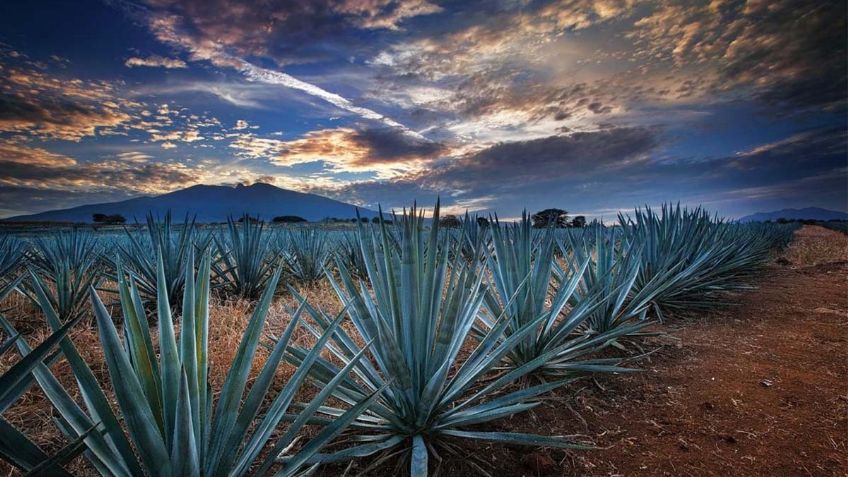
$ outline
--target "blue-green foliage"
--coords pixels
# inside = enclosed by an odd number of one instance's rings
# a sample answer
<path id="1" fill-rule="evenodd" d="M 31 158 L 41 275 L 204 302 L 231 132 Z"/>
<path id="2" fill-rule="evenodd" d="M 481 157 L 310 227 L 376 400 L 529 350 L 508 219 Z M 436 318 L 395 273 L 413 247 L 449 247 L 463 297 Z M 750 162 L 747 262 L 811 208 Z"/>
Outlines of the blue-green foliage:
<path id="1" fill-rule="evenodd" d="M 86 302 L 89 288 L 98 286 L 104 271 L 103 251 L 96 237 L 91 233 L 76 230 L 68 232 L 60 232 L 51 236 L 35 238 L 29 261 L 31 265 L 30 280 L 25 281 L 24 288 L 29 296 L 33 297 L 35 288 L 39 283 L 46 292 L 52 306 L 56 310 L 61 321 L 71 320 L 87 311 Z"/>
<path id="2" fill-rule="evenodd" d="M 371 360 L 364 360 L 354 366 L 358 380 L 344 379 L 334 394 L 340 401 L 353 404 L 380 389 L 386 388 L 372 407 L 351 426 L 359 432 L 349 437 L 360 445 L 319 457 L 318 461 L 332 461 L 389 451 L 399 446 L 409 447 L 410 472 L 414 476 L 427 475 L 429 457 L 434 451 L 458 452 L 451 440 L 458 438 L 495 441 L 515 444 L 572 447 L 581 445 L 562 438 L 503 432 L 482 432 L 468 427 L 499 419 L 539 405 L 539 396 L 564 383 L 560 381 L 522 388 L 512 386 L 556 356 L 556 351 L 546 352 L 506 373 L 493 376 L 505 358 L 537 330 L 545 316 L 535 317 L 506 337 L 504 333 L 511 320 L 497 317 L 488 329 L 473 339 L 472 334 L 485 298 L 484 261 L 449 260 L 459 253 L 462 242 L 438 230 L 438 204 L 428 231 L 422 212 L 414 208 L 394 221 L 396 240 L 392 239 L 387 224 L 376 228 L 360 225 L 359 236 L 371 290 L 355 279 L 342 262 L 337 262 L 339 281 L 327 274 L 360 338 L 371 345 Z M 346 364 L 362 352 L 354 337 L 339 328 L 332 340 L 330 350 L 335 358 Z M 331 360 L 321 358 L 317 362 L 313 377 L 324 384 L 329 382 L 341 371 Z M 309 327 L 316 336 L 322 336 L 335 321 L 319 310 L 307 307 L 317 327 Z M 306 350 L 294 348 L 292 358 L 297 365 L 306 357 Z M 325 413 L 339 415 L 339 410 L 326 408 Z M 463 353 L 463 347 L 470 343 L 472 348 Z"/>
<path id="3" fill-rule="evenodd" d="M 27 243 L 10 235 L 0 235 L 0 286 L 13 280 L 25 263 L 25 258 L 27 250 Z"/>
<path id="4" fill-rule="evenodd" d="M 271 277 L 274 263 L 279 261 L 275 256 L 273 248 L 274 240 L 273 233 L 265 228 L 265 224 L 261 222 L 253 222 L 246 214 L 239 223 L 229 218 L 226 233 L 214 236 L 218 256 L 218 260 L 212 266 L 215 275 L 221 286 L 228 292 L 241 297 L 253 299 L 257 298 Z"/>
<path id="5" fill-rule="evenodd" d="M 194 245 L 195 222 L 187 216 L 181 225 L 175 227 L 169 210 L 162 220 L 157 220 L 151 212 L 147 215 L 145 232 L 138 233 L 126 230 L 126 241 L 115 241 L 120 254 L 120 259 L 126 268 L 134 276 L 138 289 L 144 299 L 154 299 L 157 294 L 157 269 L 156 258 L 158 253 L 162 256 L 164 267 L 166 286 L 172 305 L 177 305 L 183 293 L 186 263 Z"/>
<path id="6" fill-rule="evenodd" d="M 324 275 L 324 268 L 332 254 L 329 246 L 333 245 L 331 235 L 314 229 L 302 229 L 295 232 L 288 232 L 288 244 L 285 248 L 286 261 L 292 278 L 303 283 L 313 283 L 321 279 Z"/>
<path id="7" fill-rule="evenodd" d="M 767 259 L 774 246 L 786 244 L 787 230 L 780 225 L 729 223 L 711 216 L 702 208 L 690 209 L 664 204 L 658 212 L 650 208 L 637 209 L 632 217 L 620 214 L 619 219 L 623 241 L 641 249 L 641 264 L 635 284 L 636 292 L 648 288 L 658 288 L 652 301 L 658 314 L 670 309 L 708 308 L 725 301 L 721 292 L 748 287 L 747 280 Z"/>

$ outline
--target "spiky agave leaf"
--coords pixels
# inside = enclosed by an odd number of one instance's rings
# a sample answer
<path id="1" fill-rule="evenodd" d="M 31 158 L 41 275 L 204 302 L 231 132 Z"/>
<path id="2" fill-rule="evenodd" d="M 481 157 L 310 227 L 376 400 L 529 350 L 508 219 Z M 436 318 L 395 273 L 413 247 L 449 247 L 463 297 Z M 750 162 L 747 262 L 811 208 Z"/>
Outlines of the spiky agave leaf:
<path id="1" fill-rule="evenodd" d="M 45 339 L 35 349 L 30 349 L 10 323 L 0 313 L 0 326 L 8 337 L 0 345 L 0 356 L 16 345 L 21 352 L 21 358 L 0 376 L 0 415 L 7 411 L 12 404 L 29 389 L 32 381 L 32 371 L 39 366 L 43 367 L 45 362 L 49 363 L 54 359 L 49 355 L 79 321 L 81 316 L 68 322 Z M 72 460 L 83 451 L 82 440 L 94 430 L 94 426 L 52 457 L 46 454 L 22 432 L 0 416 L 0 458 L 29 475 L 46 475 L 71 476 L 61 466 Z M 0 302 L 4 299 L 18 286 L 18 280 L 0 289 Z"/>
<path id="2" fill-rule="evenodd" d="M 724 302 L 721 292 L 746 287 L 745 280 L 764 263 L 774 242 L 772 238 L 773 229 L 758 229 L 739 224 L 728 223 L 712 216 L 700 207 L 692 210 L 663 203 L 659 213 L 647 207 L 635 211 L 633 218 L 623 215 L 618 216 L 624 239 L 642 249 L 640 270 L 634 285 L 636 290 L 651 288 L 656 295 L 652 302 L 661 317 L 663 309 L 708 308 Z"/>
<path id="3" fill-rule="evenodd" d="M 557 248 L 553 229 L 535 231 L 526 212 L 519 223 L 504 226 L 496 220 L 491 226 L 492 244 L 488 262 L 494 285 L 484 298 L 488 314 L 483 316 L 478 327 L 481 332 L 486 332 L 496 326 L 498 318 L 503 317 L 505 336 L 510 337 L 534 323 L 536 328 L 526 335 L 505 358 L 507 366 L 518 367 L 537 360 L 541 356 L 549 356 L 537 371 L 544 374 L 564 376 L 574 372 L 593 371 L 621 372 L 626 370 L 615 365 L 615 360 L 594 358 L 590 356 L 619 336 L 633 332 L 645 324 L 639 323 L 603 331 L 587 329 L 586 322 L 604 305 L 603 288 L 593 290 L 589 293 L 578 293 L 591 261 L 590 257 L 581 257 L 564 270 L 557 263 L 554 253 Z"/>
<path id="4" fill-rule="evenodd" d="M 350 272 L 359 278 L 367 278 L 367 271 L 363 254 L 357 238 L 356 234 L 348 232 L 344 232 L 340 237 L 336 249 L 336 259 L 342 261 Z"/>
<path id="5" fill-rule="evenodd" d="M 560 447 L 581 446 L 562 438 L 512 433 L 489 433 L 464 429 L 473 424 L 484 423 L 532 408 L 538 404 L 538 396 L 563 383 L 559 381 L 510 392 L 507 387 L 541 366 L 553 354 L 544 354 L 536 360 L 489 380 L 490 374 L 540 323 L 542 317 L 504 338 L 505 319 L 496 320 L 490 330 L 481 336 L 474 349 L 467 357 L 459 357 L 468 340 L 484 298 L 483 265 L 480 260 L 449 262 L 448 257 L 458 252 L 461 244 L 439 230 L 437 203 L 430 231 L 426 230 L 423 212 L 415 208 L 394 221 L 398 237 L 393 244 L 386 223 L 376 229 L 359 225 L 360 243 L 373 293 L 355 280 L 342 261 L 338 261 L 340 283 L 327 274 L 359 336 L 372 344 L 371 360 L 362 360 L 353 368 L 357 379 L 343 378 L 333 394 L 339 400 L 352 404 L 385 386 L 385 391 L 364 415 L 354 421 L 351 427 L 361 433 L 350 436 L 359 445 L 317 457 L 317 461 L 335 461 L 387 451 L 405 443 L 411 451 L 411 471 L 414 476 L 426 475 L 431 448 L 454 449 L 446 440 L 463 438 Z M 334 357 L 346 362 L 362 351 L 356 340 L 342 329 L 338 329 L 329 348 Z M 338 376 L 339 368 L 326 358 L 318 358 L 313 374 L 314 379 L 326 384 Z M 319 337 L 335 322 L 320 310 L 304 305 L 318 327 L 306 326 Z M 308 351 L 294 347 L 290 358 L 297 364 L 302 363 Z M 341 414 L 341 410 L 326 406 L 322 411 L 332 416 Z"/>
<path id="6" fill-rule="evenodd" d="M 190 249 L 194 246 L 195 230 L 195 219 L 186 215 L 182 224 L 174 225 L 170 209 L 160 221 L 150 211 L 146 218 L 146 232 L 136 234 L 125 228 L 127 243 L 116 242 L 126 270 L 134 275 L 136 285 L 144 299 L 154 299 L 157 294 L 157 265 L 156 261 L 157 251 L 162 254 L 167 289 L 171 304 L 175 306 L 179 304 L 185 283 L 185 269 Z"/>
<path id="7" fill-rule="evenodd" d="M 75 428 L 96 418 L 104 420 L 104 438 L 86 437 L 87 456 L 103 475 L 211 476 L 246 475 L 254 465 L 270 467 L 277 454 L 260 455 L 305 380 L 309 368 L 340 321 L 341 316 L 304 359 L 304 363 L 277 394 L 269 391 L 290 339 L 300 320 L 296 312 L 248 391 L 249 374 L 280 273 L 279 269 L 274 273 L 253 313 L 222 388 L 216 394 L 208 384 L 208 330 L 211 257 L 205 253 L 195 276 L 193 252 L 189 252 L 183 301 L 182 321 L 178 338 L 168 298 L 162 258 L 157 259 L 157 324 L 159 336 L 159 357 L 155 354 L 139 291 L 132 278 L 119 266 L 119 290 L 126 328 L 123 339 L 94 289 L 90 290 L 100 338 L 120 415 L 126 429 L 126 435 L 106 402 L 105 395 L 69 340 L 63 340 L 63 349 L 77 378 L 83 396 L 92 414 L 91 419 L 66 400 L 67 396 L 46 368 L 37 377 L 62 418 Z M 292 456 L 278 471 L 278 475 L 293 475 L 300 471 L 305 462 L 369 405 L 374 396 L 367 396 Z M 288 447 L 312 414 L 307 413 L 302 422 L 296 422 L 276 445 L 277 450 Z M 57 324 L 48 300 L 42 300 L 52 327 Z M 311 403 L 312 413 L 324 403 L 320 401 Z M 358 362 L 359 356 L 350 360 L 348 370 Z M 332 384 L 326 392 L 332 392 L 336 385 Z M 261 412 L 264 403 L 271 403 Z"/>
<path id="8" fill-rule="evenodd" d="M 576 301 L 581 301 L 584 296 L 595 296 L 600 304 L 590 311 L 584 325 L 586 329 L 598 333 L 604 333 L 633 322 L 645 320 L 652 301 L 658 291 L 654 288 L 646 287 L 636 290 L 634 286 L 641 263 L 641 250 L 633 244 L 618 237 L 615 229 L 608 229 L 599 223 L 586 228 L 580 237 L 568 233 L 559 244 L 563 256 L 568 256 L 573 268 L 588 261 L 588 266 L 575 293 Z"/>
<path id="9" fill-rule="evenodd" d="M 35 294 L 36 281 L 40 282 L 41 287 L 45 290 L 52 306 L 57 311 L 60 321 L 72 320 L 86 311 L 86 301 L 89 287 L 97 287 L 103 275 L 99 241 L 90 233 L 75 230 L 70 232 L 58 232 L 48 237 L 37 237 L 34 241 L 34 246 L 31 252 L 30 261 L 32 265 L 31 280 L 25 283 L 24 290 L 29 297 L 33 298 Z"/>
<path id="10" fill-rule="evenodd" d="M 492 218 L 487 218 L 466 212 L 462 220 L 461 237 L 463 244 L 461 248 L 463 257 L 467 260 L 479 260 L 482 256 L 484 250 L 490 246 L 491 239 L 490 232 L 490 226 Z"/>
<path id="11" fill-rule="evenodd" d="M 225 290 L 235 295 L 251 299 L 257 298 L 272 275 L 273 263 L 272 250 L 273 238 L 270 231 L 265 229 L 264 223 L 252 221 L 246 214 L 239 223 L 228 217 L 227 235 L 223 236 L 215 235 L 214 240 L 220 258 L 213 265 L 214 274 L 221 282 Z"/>
<path id="12" fill-rule="evenodd" d="M 8 283 L 14 280 L 19 271 L 25 264 L 25 260 L 27 253 L 27 243 L 8 234 L 0 235 L 0 285 Z"/>
<path id="13" fill-rule="evenodd" d="M 288 232 L 288 240 L 286 250 L 286 260 L 290 274 L 295 280 L 304 283 L 313 283 L 324 277 L 324 268 L 330 257 L 330 252 L 327 233 L 319 230 L 311 229 L 302 229 L 296 232 Z"/>

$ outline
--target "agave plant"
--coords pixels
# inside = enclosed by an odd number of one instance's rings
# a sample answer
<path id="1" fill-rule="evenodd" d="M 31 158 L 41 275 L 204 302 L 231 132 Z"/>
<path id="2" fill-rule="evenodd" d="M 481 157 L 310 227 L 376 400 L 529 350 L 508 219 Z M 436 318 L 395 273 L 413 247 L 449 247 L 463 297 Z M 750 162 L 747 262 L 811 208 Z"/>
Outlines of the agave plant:
<path id="1" fill-rule="evenodd" d="M 559 242 L 563 256 L 569 256 L 574 267 L 588 260 L 589 264 L 575 293 L 578 301 L 584 296 L 595 296 L 600 304 L 589 312 L 585 325 L 588 330 L 598 333 L 604 333 L 634 322 L 644 322 L 653 299 L 659 291 L 653 287 L 644 287 L 637 291 L 633 288 L 641 263 L 641 250 L 631 243 L 616 238 L 615 229 L 608 230 L 599 223 L 588 228 L 580 238 L 570 234 L 565 236 L 565 241 Z"/>
<path id="2" fill-rule="evenodd" d="M 561 438 L 519 433 L 491 432 L 467 428 L 530 409 L 539 404 L 538 396 L 564 383 L 557 381 L 518 390 L 508 388 L 546 362 L 553 354 L 543 354 L 533 361 L 499 375 L 491 374 L 506 356 L 535 331 L 542 316 L 504 338 L 508 319 L 496 319 L 489 330 L 474 343 L 470 336 L 484 299 L 483 266 L 480 260 L 450 262 L 448 256 L 459 252 L 460 242 L 439 231 L 437 202 L 430 230 L 426 231 L 423 213 L 415 209 L 394 222 L 399 234 L 397 245 L 393 244 L 385 222 L 377 229 L 359 225 L 359 240 L 373 294 L 361 282 L 357 283 L 342 260 L 338 260 L 340 283 L 328 272 L 328 277 L 361 339 L 372 344 L 371 360 L 364 360 L 354 366 L 357 379 L 344 378 L 333 395 L 340 400 L 352 404 L 384 387 L 385 391 L 363 416 L 353 422 L 350 438 L 358 445 L 317 457 L 315 461 L 336 461 L 383 452 L 390 454 L 409 448 L 411 474 L 416 477 L 427 475 L 429 455 L 439 451 L 461 454 L 454 439 L 473 439 L 515 444 L 578 448 L 581 444 Z M 337 359 L 348 362 L 363 351 L 355 338 L 339 328 L 328 348 Z M 318 358 L 312 377 L 321 383 L 331 383 L 341 370 L 328 359 Z M 320 310 L 306 306 L 317 326 L 308 328 L 318 337 L 334 326 L 334 321 Z M 290 357 L 297 365 L 307 358 L 308 351 L 294 347 Z M 342 411 L 328 406 L 323 412 L 338 416 Z M 461 354 L 462 347 L 473 344 L 470 354 Z"/>
<path id="3" fill-rule="evenodd" d="M 462 228 L 461 226 L 463 246 L 461 248 L 463 258 L 469 260 L 475 260 L 479 259 L 484 249 L 489 246 L 490 238 L 489 231 L 491 220 L 475 215 L 470 215 L 467 211 L 462 221 Z"/>
<path id="4" fill-rule="evenodd" d="M 619 219 L 625 240 L 638 245 L 642 250 L 640 271 L 635 283 L 637 291 L 650 286 L 660 289 L 653 301 L 660 318 L 664 309 L 707 308 L 722 302 L 720 292 L 728 290 L 747 287 L 743 281 L 764 262 L 772 245 L 767 234 L 750 233 L 751 229 L 735 224 L 729 224 L 712 217 L 700 207 L 692 210 L 663 204 L 659 213 L 649 208 L 635 210 L 634 219 L 620 214 Z"/>
<path id="5" fill-rule="evenodd" d="M 186 271 L 182 321 L 178 339 L 167 294 L 163 260 L 158 258 L 158 297 L 157 302 L 159 351 L 157 359 L 138 288 L 120 266 L 118 275 L 119 290 L 125 326 L 123 343 L 108 312 L 95 291 L 90 291 L 100 337 L 120 416 L 113 412 L 104 392 L 70 340 L 62 340 L 61 347 L 74 373 L 91 416 L 85 415 L 44 365 L 34 370 L 35 376 L 61 417 L 61 428 L 69 438 L 84 439 L 89 460 L 102 475 L 211 476 L 232 476 L 245 475 L 258 466 L 257 475 L 265 475 L 281 452 L 288 452 L 285 463 L 275 470 L 275 475 L 288 476 L 300 473 L 307 461 L 372 403 L 375 395 L 365 397 L 320 431 L 317 436 L 296 450 L 298 433 L 359 360 L 355 355 L 338 377 L 318 393 L 280 437 L 269 453 L 262 454 L 308 374 L 309 369 L 342 319 L 337 319 L 304 357 L 303 364 L 276 395 L 269 390 L 292 335 L 299 324 L 300 312 L 296 312 L 282 336 L 278 339 L 250 390 L 246 392 L 249 374 L 280 271 L 273 274 L 248 324 L 222 388 L 214 393 L 208 382 L 208 326 L 211 259 L 208 254 L 202 258 L 197 275 L 193 273 L 193 256 L 190 252 Z M 53 328 L 59 325 L 58 318 L 43 290 L 38 289 L 39 302 Z M 97 421 L 102 422 L 103 432 L 82 436 L 79 432 Z M 120 424 L 125 423 L 126 435 Z"/>
<path id="6" fill-rule="evenodd" d="M 240 222 L 235 222 L 232 218 L 228 219 L 227 238 L 214 237 L 220 257 L 219 261 L 213 264 L 214 273 L 221 280 L 223 285 L 229 292 L 242 297 L 253 299 L 257 298 L 272 275 L 273 264 L 271 249 L 272 241 L 269 233 L 264 227 L 264 223 L 251 220 L 249 216 L 245 215 Z"/>
<path id="7" fill-rule="evenodd" d="M 602 289 L 583 294 L 576 293 L 591 261 L 587 256 L 574 264 L 570 274 L 558 265 L 554 256 L 556 242 L 551 228 L 546 229 L 538 240 L 534 240 L 534 230 L 528 215 L 524 213 L 520 222 L 512 225 L 502 225 L 496 221 L 491 227 L 494 254 L 488 261 L 494 284 L 493 291 L 486 294 L 485 301 L 488 316 L 482 316 L 478 330 L 485 333 L 498 326 L 498 320 L 502 316 L 505 323 L 505 335 L 511 337 L 523 331 L 529 326 L 534 328 L 505 356 L 507 365 L 519 369 L 529 363 L 534 363 L 544 356 L 545 360 L 538 366 L 540 373 L 560 376 L 579 371 L 600 371 L 615 372 L 625 370 L 615 365 L 616 360 L 589 357 L 617 337 L 634 332 L 645 324 L 640 323 L 607 330 L 586 330 L 586 321 L 603 306 Z"/>
<path id="8" fill-rule="evenodd" d="M 14 280 L 16 274 L 23 264 L 26 253 L 26 243 L 10 235 L 2 235 L 0 238 L 0 284 L 8 283 Z"/>
<path id="9" fill-rule="evenodd" d="M 146 236 L 131 233 L 127 228 L 128 246 L 118 245 L 121 258 L 128 270 L 134 275 L 136 284 L 143 298 L 152 299 L 157 296 L 157 268 L 156 257 L 158 252 L 163 258 L 167 292 L 173 306 L 178 305 L 185 283 L 185 269 L 194 236 L 195 222 L 187 216 L 180 227 L 174 227 L 170 209 L 161 221 L 157 221 L 152 212 L 147 214 L 146 223 L 147 223 Z"/>
<path id="10" fill-rule="evenodd" d="M 321 279 L 324 274 L 324 268 L 330 257 L 330 252 L 326 232 L 310 229 L 302 229 L 296 233 L 289 231 L 286 258 L 291 276 L 300 282 L 313 283 Z"/>
<path id="11" fill-rule="evenodd" d="M 27 295 L 34 298 L 34 288 L 41 288 L 45 290 L 52 306 L 62 322 L 73 319 L 86 312 L 86 304 L 89 288 L 98 286 L 103 275 L 99 245 L 97 239 L 91 234 L 75 230 L 71 232 L 57 232 L 54 236 L 36 238 L 30 259 L 33 269 L 30 282 L 25 289 Z"/>
<path id="12" fill-rule="evenodd" d="M 362 278 L 367 277 L 367 270 L 362 249 L 359 244 L 356 234 L 350 233 L 344 233 L 337 244 L 336 259 L 344 262 L 347 270 L 357 277 Z"/>
<path id="13" fill-rule="evenodd" d="M 20 359 L 0 376 L 0 458 L 30 476 L 54 476 L 71 477 L 62 466 L 72 460 L 84 450 L 81 439 L 76 439 L 52 457 L 48 455 L 23 433 L 1 416 L 29 389 L 33 382 L 31 371 L 44 363 L 51 364 L 58 355 L 52 351 L 82 317 L 78 317 L 62 326 L 39 344 L 35 349 L 30 349 L 24 344 L 25 353 Z M 0 325 L 7 337 L 0 344 L 0 357 L 24 339 L 0 313 Z M 18 286 L 20 280 L 16 280 L 0 289 L 0 303 Z M 83 437 L 94 430 L 93 426 Z"/>

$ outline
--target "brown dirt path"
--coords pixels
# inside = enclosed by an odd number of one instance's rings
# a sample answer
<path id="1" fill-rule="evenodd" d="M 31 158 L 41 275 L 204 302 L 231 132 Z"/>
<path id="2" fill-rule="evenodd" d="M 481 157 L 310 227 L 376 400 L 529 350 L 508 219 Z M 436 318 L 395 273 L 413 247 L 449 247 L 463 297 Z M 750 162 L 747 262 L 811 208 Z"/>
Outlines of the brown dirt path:
<path id="1" fill-rule="evenodd" d="M 810 225 L 797 232 L 793 245 L 757 280 L 758 289 L 737 295 L 739 305 L 710 315 L 679 319 L 663 328 L 669 335 L 652 339 L 659 350 L 639 366 L 646 372 L 624 376 L 606 376 L 580 390 L 560 391 L 562 399 L 528 416 L 516 416 L 503 430 L 586 435 L 607 449 L 587 452 L 531 451 L 524 449 L 479 449 L 496 455 L 495 475 L 518 475 L 729 476 L 848 475 L 848 317 L 848 236 Z"/>

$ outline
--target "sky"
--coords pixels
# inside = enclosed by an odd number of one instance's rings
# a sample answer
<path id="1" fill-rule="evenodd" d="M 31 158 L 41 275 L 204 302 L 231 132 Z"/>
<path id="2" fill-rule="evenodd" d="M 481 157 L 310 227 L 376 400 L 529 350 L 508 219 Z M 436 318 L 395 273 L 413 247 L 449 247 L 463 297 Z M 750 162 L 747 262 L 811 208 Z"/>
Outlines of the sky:
<path id="1" fill-rule="evenodd" d="M 0 217 L 169 192 L 197 184 L 235 185 L 262 182 L 339 199 L 365 207 L 393 208 L 440 199 L 449 212 L 495 212 L 505 218 L 553 206 L 590 217 L 613 218 L 620 211 L 668 202 L 702 206 L 727 218 L 790 207 L 848 208 L 848 45 L 846 1 L 764 0 L 737 1 L 575 0 L 319 0 L 138 0 L 4 1 L 0 5 Z"/>

